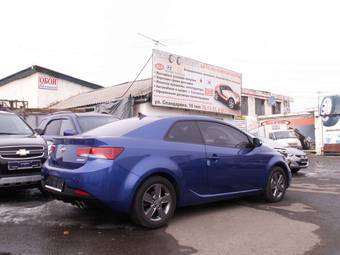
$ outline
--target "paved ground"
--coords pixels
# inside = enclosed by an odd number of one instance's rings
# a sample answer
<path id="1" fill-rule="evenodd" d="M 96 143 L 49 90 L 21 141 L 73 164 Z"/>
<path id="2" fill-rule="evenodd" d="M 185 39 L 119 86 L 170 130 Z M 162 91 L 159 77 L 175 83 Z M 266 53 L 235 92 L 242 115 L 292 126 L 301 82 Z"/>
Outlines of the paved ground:
<path id="1" fill-rule="evenodd" d="M 178 210 L 168 227 L 157 230 L 146 230 L 135 226 L 126 219 L 114 216 L 108 211 L 103 210 L 87 211 L 81 210 L 60 202 L 44 199 L 38 191 L 33 190 L 28 192 L 0 193 L 0 254 L 78 254 L 141 254 L 145 255 L 160 254 L 251 254 L 323 254 L 340 255 L 340 157 L 322 157 L 312 156 L 311 165 L 309 169 L 293 176 L 293 183 L 286 195 L 286 200 L 276 204 L 267 204 L 256 198 L 241 199 L 202 206 L 192 207 Z"/>

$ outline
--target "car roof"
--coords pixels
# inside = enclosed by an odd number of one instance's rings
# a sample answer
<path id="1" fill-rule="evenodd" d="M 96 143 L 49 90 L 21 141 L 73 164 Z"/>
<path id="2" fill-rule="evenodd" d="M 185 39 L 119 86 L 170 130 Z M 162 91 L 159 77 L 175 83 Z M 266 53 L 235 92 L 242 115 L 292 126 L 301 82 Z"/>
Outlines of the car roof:
<path id="1" fill-rule="evenodd" d="M 219 123 L 228 125 L 233 127 L 236 128 L 232 123 L 216 118 L 206 116 L 192 115 L 176 115 L 172 116 L 145 116 L 139 119 L 144 119 L 149 123 L 160 120 L 160 121 L 165 120 L 172 121 L 170 122 L 183 121 L 207 121 Z M 138 117 L 134 117 L 137 119 L 138 119 Z"/>
<path id="2" fill-rule="evenodd" d="M 114 116 L 107 114 L 100 113 L 94 112 L 85 112 L 81 113 L 69 112 L 64 111 L 66 112 L 57 112 L 48 114 L 44 119 L 58 116 L 74 116 L 78 117 L 87 116 L 91 117 L 92 116 L 109 116 L 114 117 Z"/>
<path id="3" fill-rule="evenodd" d="M 12 112 L 0 110 L 0 113 L 3 114 L 15 115 L 17 114 Z"/>
<path id="4" fill-rule="evenodd" d="M 84 116 L 104 116 L 115 117 L 109 114 L 99 113 L 89 112 L 85 112 L 87 113 L 75 113 L 75 115 L 79 117 Z"/>
<path id="5" fill-rule="evenodd" d="M 176 121 L 185 120 L 201 120 L 212 121 L 223 122 L 222 120 L 215 118 L 205 116 L 191 115 L 175 115 L 173 116 L 147 116 L 140 118 L 142 119 L 146 118 L 150 119 L 159 120 L 164 119 Z"/>

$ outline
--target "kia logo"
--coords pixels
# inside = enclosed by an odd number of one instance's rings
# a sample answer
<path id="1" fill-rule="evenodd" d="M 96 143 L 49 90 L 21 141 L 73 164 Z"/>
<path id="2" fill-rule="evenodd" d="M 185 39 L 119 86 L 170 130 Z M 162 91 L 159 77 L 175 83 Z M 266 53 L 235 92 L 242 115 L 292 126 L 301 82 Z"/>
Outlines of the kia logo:
<path id="1" fill-rule="evenodd" d="M 156 69 L 161 70 L 165 69 L 164 68 L 164 65 L 160 63 L 156 63 L 158 64 L 155 64 Z"/>

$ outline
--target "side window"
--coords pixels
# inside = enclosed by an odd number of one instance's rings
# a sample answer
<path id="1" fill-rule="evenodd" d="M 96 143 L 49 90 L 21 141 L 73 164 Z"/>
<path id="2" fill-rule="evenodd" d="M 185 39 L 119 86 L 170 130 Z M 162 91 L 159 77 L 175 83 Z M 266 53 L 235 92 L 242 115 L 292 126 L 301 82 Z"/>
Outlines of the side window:
<path id="1" fill-rule="evenodd" d="M 209 122 L 199 122 L 199 127 L 201 130 L 205 144 L 215 146 L 223 147 L 240 148 L 244 148 L 249 145 L 249 141 L 248 136 L 236 129 L 227 125 L 217 123 Z"/>
<path id="2" fill-rule="evenodd" d="M 59 119 L 57 120 L 53 120 L 48 123 L 45 130 L 44 135 L 59 135 L 60 128 L 61 122 L 61 120 Z"/>
<path id="3" fill-rule="evenodd" d="M 190 143 L 199 144 L 203 144 L 202 138 L 198 127 L 196 122 L 192 121 L 179 121 L 172 126 L 166 137 L 166 140 L 176 142 Z"/>
<path id="4" fill-rule="evenodd" d="M 61 125 L 59 135 L 63 136 L 64 135 L 64 131 L 67 130 L 71 130 L 75 132 L 76 132 L 73 124 L 71 120 L 69 119 L 64 119 L 61 121 Z"/>

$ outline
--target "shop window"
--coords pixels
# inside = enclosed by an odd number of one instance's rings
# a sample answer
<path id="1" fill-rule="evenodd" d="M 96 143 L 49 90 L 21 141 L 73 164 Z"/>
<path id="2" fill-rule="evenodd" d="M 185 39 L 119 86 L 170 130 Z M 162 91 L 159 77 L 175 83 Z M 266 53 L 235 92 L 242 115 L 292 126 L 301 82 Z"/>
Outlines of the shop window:
<path id="1" fill-rule="evenodd" d="M 281 114 L 281 102 L 276 102 L 275 105 L 272 106 L 272 114 Z"/>
<path id="2" fill-rule="evenodd" d="M 244 96 L 242 96 L 241 99 L 241 114 L 244 115 L 248 115 L 248 97 Z"/>
<path id="3" fill-rule="evenodd" d="M 256 115 L 265 115 L 265 100 L 263 99 L 255 98 L 255 111 Z"/>

